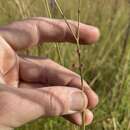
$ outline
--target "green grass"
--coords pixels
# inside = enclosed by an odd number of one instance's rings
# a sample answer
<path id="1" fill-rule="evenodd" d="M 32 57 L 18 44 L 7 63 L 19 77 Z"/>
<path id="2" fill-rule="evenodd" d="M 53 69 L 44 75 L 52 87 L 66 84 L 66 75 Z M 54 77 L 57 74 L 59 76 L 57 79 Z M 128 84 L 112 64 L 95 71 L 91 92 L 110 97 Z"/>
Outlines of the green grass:
<path id="1" fill-rule="evenodd" d="M 95 116 L 94 121 L 91 125 L 86 127 L 86 130 L 130 130 L 130 80 L 130 37 L 127 36 L 128 25 L 130 24 L 130 5 L 128 4 L 128 0 L 81 0 L 81 11 L 80 18 L 81 16 L 81 21 L 87 24 L 91 24 L 97 26 L 101 31 L 101 37 L 97 44 L 90 46 L 81 46 L 82 54 L 82 62 L 84 66 L 83 74 L 85 79 L 90 83 L 92 87 L 97 93 L 99 95 L 100 101 L 99 105 L 93 111 Z M 16 20 L 20 20 L 24 18 L 36 16 L 42 16 L 49 17 L 45 7 L 45 0 L 0 0 L 0 17 L 1 15 L 0 24 L 2 25 L 10 22 Z M 26 125 L 16 130 L 75 130 L 79 130 L 62 118 L 57 118 L 40 119 Z M 72 67 L 73 64 L 77 64 L 77 56 L 75 55 L 76 49 L 76 45 L 61 44 L 60 47 L 61 51 L 61 55 L 64 66 L 68 67 L 76 72 L 78 72 L 77 68 Z M 28 51 L 30 55 L 46 55 L 57 62 L 59 62 L 59 57 L 56 51 L 56 46 L 53 44 L 45 44 L 37 48 L 34 48 Z M 74 0 L 58 0 L 64 12 L 65 16 L 69 19 L 77 20 L 77 15 L 78 1 Z M 57 8 L 54 8 L 52 14 L 53 17 L 58 18 L 62 18 L 62 17 Z"/>

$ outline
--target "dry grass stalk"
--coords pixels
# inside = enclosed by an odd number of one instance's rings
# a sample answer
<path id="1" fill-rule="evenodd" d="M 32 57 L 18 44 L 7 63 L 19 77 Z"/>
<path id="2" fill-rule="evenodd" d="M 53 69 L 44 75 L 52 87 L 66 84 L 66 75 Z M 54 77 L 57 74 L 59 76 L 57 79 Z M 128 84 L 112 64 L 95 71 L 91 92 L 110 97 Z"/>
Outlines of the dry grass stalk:
<path id="1" fill-rule="evenodd" d="M 83 92 L 84 92 L 83 77 L 83 71 L 82 73 L 83 65 L 81 59 L 81 51 L 79 41 L 80 35 L 79 37 L 80 33 L 79 35 L 80 23 L 80 5 L 81 1 L 79 0 L 78 1 L 78 6 L 79 4 L 78 9 L 78 17 L 77 21 L 78 21 L 77 29 L 77 33 L 75 36 L 75 34 L 71 28 L 71 27 L 68 22 L 67 19 L 64 14 L 58 2 L 56 1 L 58 0 L 55 0 L 56 5 L 58 9 L 63 17 L 65 21 L 65 22 L 70 30 L 72 34 L 75 39 L 77 44 L 76 43 L 77 47 L 77 52 L 78 60 L 79 68 L 78 66 L 79 70 L 79 71 L 81 79 L 81 87 Z M 82 128 L 84 130 L 85 130 L 85 112 L 83 112 L 82 115 L 82 125 L 83 123 Z"/>
<path id="2" fill-rule="evenodd" d="M 54 44 L 56 45 L 56 48 L 59 59 L 61 65 L 63 63 L 62 60 L 60 48 L 58 44 L 59 43 Z M 51 19 L 52 17 L 50 9 L 48 0 L 45 0 L 46 7 L 48 14 L 48 15 Z"/>

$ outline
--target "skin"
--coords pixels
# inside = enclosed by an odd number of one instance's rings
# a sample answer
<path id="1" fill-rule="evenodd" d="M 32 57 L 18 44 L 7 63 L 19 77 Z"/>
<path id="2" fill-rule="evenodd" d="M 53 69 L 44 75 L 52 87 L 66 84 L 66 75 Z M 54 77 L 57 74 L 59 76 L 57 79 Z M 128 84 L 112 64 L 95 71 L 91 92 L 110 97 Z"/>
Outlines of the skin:
<path id="1" fill-rule="evenodd" d="M 75 39 L 68 28 L 66 24 L 63 20 L 55 20 L 46 18 L 38 17 L 30 19 L 16 22 L 4 26 L 0 28 L 0 84 L 1 82 L 0 89 L 0 130 L 9 130 L 20 126 L 26 123 L 36 119 L 40 117 L 57 116 L 62 116 L 66 119 L 78 125 L 82 125 L 82 119 L 81 112 L 85 109 L 86 124 L 90 124 L 93 119 L 93 115 L 90 110 L 96 106 L 98 102 L 98 97 L 94 91 L 89 86 L 85 80 L 84 85 L 85 90 L 83 93 L 81 90 L 81 83 L 79 75 L 47 58 L 37 57 L 18 56 L 17 51 L 24 49 L 46 42 L 64 42 L 69 41 L 67 42 L 75 43 Z M 99 30 L 95 27 L 87 25 L 80 23 L 80 27 L 79 31 L 80 37 L 80 43 L 84 45 L 90 45 L 98 40 L 100 35 Z M 76 34 L 77 28 L 77 22 L 72 21 L 68 21 L 74 33 Z"/>

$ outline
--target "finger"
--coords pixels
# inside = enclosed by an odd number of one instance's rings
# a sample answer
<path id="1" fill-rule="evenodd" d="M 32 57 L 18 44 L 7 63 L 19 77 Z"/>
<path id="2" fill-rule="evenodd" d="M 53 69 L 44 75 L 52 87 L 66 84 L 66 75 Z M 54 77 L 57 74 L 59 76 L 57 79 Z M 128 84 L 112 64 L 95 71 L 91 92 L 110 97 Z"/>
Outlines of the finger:
<path id="1" fill-rule="evenodd" d="M 80 76 L 68 69 L 63 67 L 56 63 L 48 59 L 39 58 L 35 58 L 31 57 L 33 58 L 21 58 L 20 61 L 20 79 L 23 81 L 32 83 L 39 83 L 52 86 L 72 86 L 76 88 L 82 89 L 81 86 L 81 80 Z M 90 87 L 87 83 L 85 80 L 83 84 L 85 89 L 84 89 L 86 94 L 88 98 L 88 106 L 89 108 L 93 108 L 97 105 L 98 101 L 98 97 L 97 95 Z"/>
<path id="2" fill-rule="evenodd" d="M 75 88 L 62 87 L 60 86 L 39 88 L 37 89 L 17 88 L 4 87 L 6 86 L 0 88 L 1 89 L 0 94 L 1 95 L 0 102 L 1 103 L 3 104 L 2 108 L 0 110 L 0 115 L 1 113 L 0 119 L 2 124 L 14 127 L 22 126 L 21 125 L 38 118 L 42 116 L 46 117 L 47 116 L 56 116 L 70 114 L 77 113 L 75 112 L 82 111 L 87 107 L 87 98 L 84 93 L 80 90 Z M 19 106 L 20 104 L 20 108 Z"/>
<path id="3" fill-rule="evenodd" d="M 88 108 L 85 112 L 86 117 L 85 115 L 85 121 L 86 125 L 90 125 L 92 122 L 94 117 L 93 116 L 92 110 L 91 112 Z"/>
<path id="4" fill-rule="evenodd" d="M 88 98 L 88 108 L 93 108 L 98 104 L 99 100 L 99 99 L 97 95 L 91 88 L 87 83 L 86 81 L 83 81 L 84 91 L 86 94 Z M 76 87 L 77 88 L 78 88 L 82 89 L 81 80 L 81 78 L 80 77 L 75 75 L 74 77 L 73 75 L 73 79 L 68 82 L 68 85 L 71 86 L 72 85 Z"/>
<path id="5" fill-rule="evenodd" d="M 66 115 L 63 117 L 68 120 L 77 125 L 81 126 L 83 124 L 82 117 L 82 113 L 74 113 L 76 114 Z M 85 116 L 85 120 L 84 121 L 85 125 L 88 125 L 92 123 L 93 119 L 93 113 L 89 110 L 88 109 L 84 111 Z"/>
<path id="6" fill-rule="evenodd" d="M 7 25 L 0 28 L 0 34 L 15 50 L 24 49 L 31 46 L 35 45 L 42 42 L 62 42 L 66 41 L 71 42 L 75 42 L 74 36 L 72 34 L 64 20 L 55 20 L 46 18 L 38 17 L 36 18 L 34 18 L 22 21 L 12 23 L 12 24 Z M 87 25 L 80 23 L 79 34 L 80 38 L 80 43 L 91 43 L 97 41 L 97 40 L 99 37 L 99 30 L 95 27 L 88 25 Z M 77 22 L 68 20 L 68 22 L 75 35 L 76 35 L 77 31 L 77 26 L 78 26 Z"/>
<path id="7" fill-rule="evenodd" d="M 65 115 L 63 116 L 64 118 L 77 125 L 82 125 L 82 113 L 73 113 L 75 114 Z M 41 88 L 44 86 L 41 84 L 34 84 L 21 82 L 19 86 L 21 88 Z M 91 123 L 93 118 L 93 115 L 91 111 L 89 113 L 89 110 L 86 110 L 85 113 L 85 124 L 87 125 Z"/>

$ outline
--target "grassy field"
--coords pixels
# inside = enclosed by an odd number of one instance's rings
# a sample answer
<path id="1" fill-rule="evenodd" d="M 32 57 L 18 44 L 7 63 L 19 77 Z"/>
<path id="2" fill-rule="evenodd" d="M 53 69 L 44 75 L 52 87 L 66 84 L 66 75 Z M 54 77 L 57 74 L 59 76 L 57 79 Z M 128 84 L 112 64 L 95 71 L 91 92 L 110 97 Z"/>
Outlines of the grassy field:
<path id="1" fill-rule="evenodd" d="M 97 26 L 101 31 L 101 37 L 97 44 L 90 46 L 81 46 L 82 53 L 81 57 L 84 68 L 83 74 L 85 79 L 97 93 L 99 95 L 100 101 L 99 105 L 93 111 L 95 115 L 94 121 L 91 125 L 86 127 L 86 130 L 130 130 L 130 66 L 130 7 L 130 3 L 126 0 L 81 0 L 81 21 L 85 23 Z M 49 17 L 46 7 L 45 0 L 0 0 L 0 25 L 2 25 L 13 21 L 35 16 L 40 16 Z M 64 120 L 65 119 L 54 117 L 56 118 L 41 119 L 37 120 L 22 127 L 16 130 L 78 130 L 79 128 Z M 60 44 L 61 55 L 62 59 L 62 64 L 78 73 L 78 69 L 75 67 L 71 67 L 75 64 L 77 64 L 77 56 L 75 55 L 76 51 L 76 46 L 72 45 L 64 44 Z M 56 61 L 56 62 L 60 62 L 57 53 L 55 44 L 44 44 L 42 46 L 28 50 L 28 55 L 34 55 L 47 56 Z M 78 0 L 58 0 L 63 10 L 66 17 L 69 19 L 77 20 L 77 16 Z M 52 17 L 58 18 L 62 18 L 62 17 L 57 8 L 54 6 L 51 11 Z"/>

